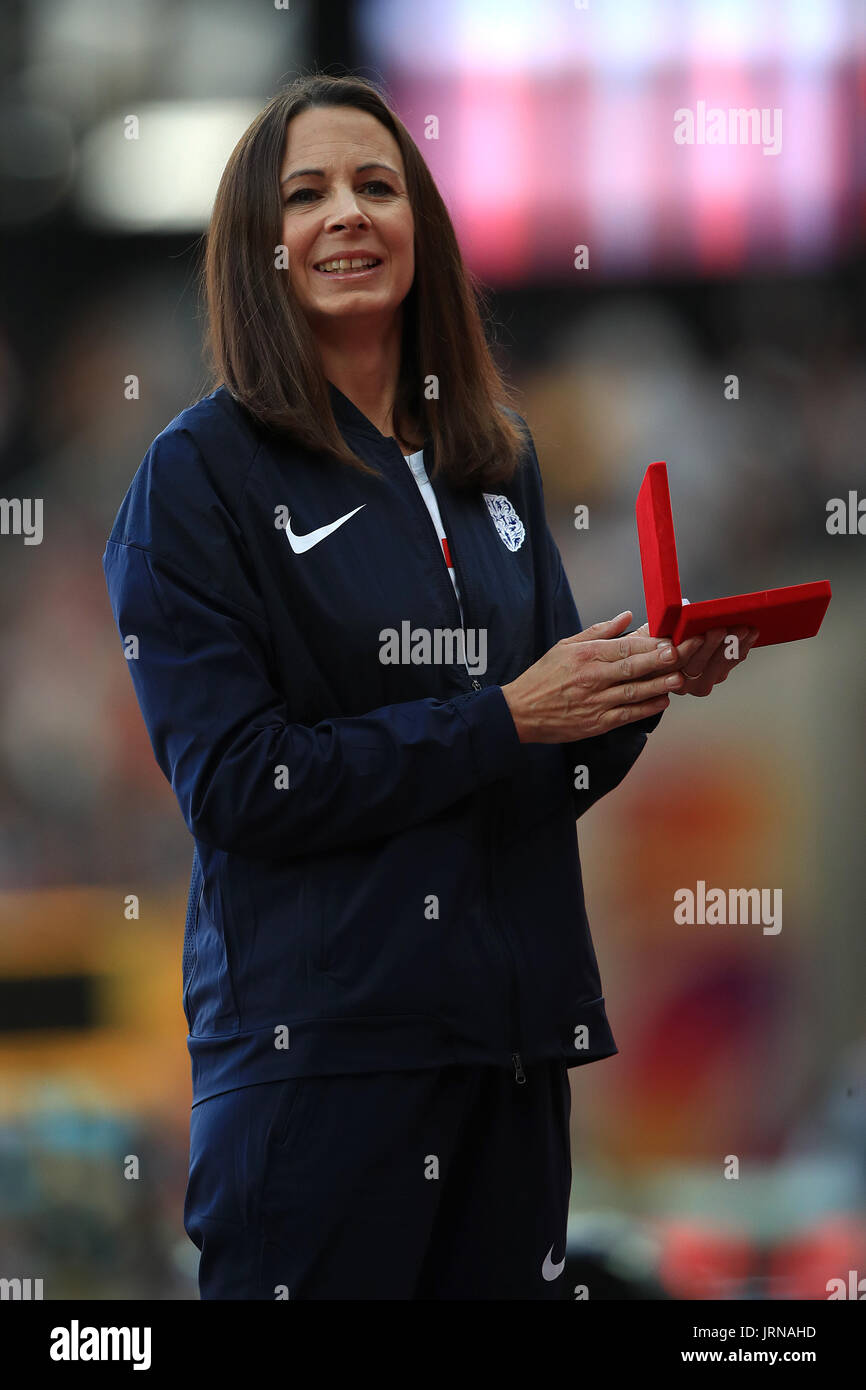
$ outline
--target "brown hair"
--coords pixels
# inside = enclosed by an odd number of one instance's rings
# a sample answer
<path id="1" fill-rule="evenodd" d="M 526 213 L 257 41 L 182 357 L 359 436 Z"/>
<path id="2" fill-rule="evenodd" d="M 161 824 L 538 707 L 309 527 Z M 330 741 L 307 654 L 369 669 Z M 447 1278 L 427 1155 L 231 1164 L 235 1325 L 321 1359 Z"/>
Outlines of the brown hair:
<path id="1" fill-rule="evenodd" d="M 444 475 L 455 487 L 491 487 L 511 479 L 524 447 L 524 433 L 509 411 L 514 409 L 511 394 L 491 356 L 482 322 L 483 292 L 478 281 L 464 265 L 450 216 L 427 166 L 412 137 L 372 83 L 357 77 L 314 74 L 301 76 L 275 94 L 244 133 L 228 160 L 218 187 L 208 233 L 202 274 L 207 320 L 206 347 L 213 388 L 222 385 L 266 428 L 286 431 L 303 444 L 365 472 L 380 475 L 349 449 L 338 429 L 313 332 L 292 291 L 289 276 L 275 266 L 275 248 L 283 242 L 279 180 L 288 123 L 301 112 L 314 107 L 351 106 L 372 114 L 394 136 L 402 155 L 415 227 L 415 277 L 403 304 L 402 357 L 394 411 L 394 429 L 401 434 L 414 418 L 433 439 L 435 461 L 432 476 Z M 423 387 L 427 376 L 439 379 L 440 399 L 428 400 Z"/>

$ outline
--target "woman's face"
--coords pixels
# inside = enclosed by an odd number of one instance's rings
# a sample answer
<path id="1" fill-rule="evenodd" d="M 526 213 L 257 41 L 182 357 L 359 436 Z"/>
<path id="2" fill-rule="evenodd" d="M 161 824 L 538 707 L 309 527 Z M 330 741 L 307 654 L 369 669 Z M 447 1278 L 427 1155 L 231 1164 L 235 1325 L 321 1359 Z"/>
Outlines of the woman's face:
<path id="1" fill-rule="evenodd" d="M 358 316 L 391 318 L 408 293 L 414 279 L 414 221 L 406 189 L 405 172 L 399 147 L 390 132 L 373 116 L 356 108 L 331 107 L 307 109 L 289 122 L 280 179 L 283 208 L 283 240 L 288 249 L 291 285 L 303 310 L 313 324 Z M 374 269 L 326 271 L 316 268 L 323 262 L 371 257 L 379 261 Z"/>

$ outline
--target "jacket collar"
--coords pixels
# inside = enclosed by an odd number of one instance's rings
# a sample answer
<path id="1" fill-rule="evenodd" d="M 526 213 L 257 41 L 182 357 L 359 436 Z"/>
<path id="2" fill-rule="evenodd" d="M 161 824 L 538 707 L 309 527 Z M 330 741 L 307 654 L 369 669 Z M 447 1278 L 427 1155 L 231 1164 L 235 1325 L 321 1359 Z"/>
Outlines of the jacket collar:
<path id="1" fill-rule="evenodd" d="M 362 412 L 355 406 L 353 402 L 329 380 L 327 384 L 333 413 L 339 427 L 369 437 L 381 446 L 394 443 L 393 437 L 384 436 Z M 432 436 L 425 434 L 422 448 L 427 450 L 432 441 Z"/>

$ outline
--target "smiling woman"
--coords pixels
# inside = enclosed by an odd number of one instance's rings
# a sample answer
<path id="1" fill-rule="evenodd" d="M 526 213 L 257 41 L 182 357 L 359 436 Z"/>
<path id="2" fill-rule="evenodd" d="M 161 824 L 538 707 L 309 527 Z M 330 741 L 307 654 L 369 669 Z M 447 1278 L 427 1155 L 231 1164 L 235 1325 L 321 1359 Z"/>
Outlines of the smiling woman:
<path id="1" fill-rule="evenodd" d="M 378 325 L 369 316 L 386 319 L 385 326 L 398 334 L 401 325 L 396 315 L 414 280 L 414 221 L 406 190 L 400 150 L 393 136 L 371 114 L 354 110 L 327 108 L 304 111 L 288 126 L 285 161 L 292 170 L 280 179 L 284 192 L 283 232 L 292 274 L 292 286 L 308 316 L 328 315 L 367 321 L 366 333 L 375 333 Z M 343 299 L 333 297 L 330 284 L 325 298 L 320 276 L 325 276 L 334 286 L 349 282 L 352 292 Z M 325 167 L 291 168 L 309 159 Z M 385 153 L 400 167 L 386 163 Z"/>
<path id="2" fill-rule="evenodd" d="M 374 115 L 351 108 L 314 107 L 300 113 L 288 125 L 284 163 L 289 171 L 283 175 L 283 238 L 287 249 L 291 287 L 315 335 L 327 378 L 340 386 L 371 419 L 381 422 L 382 434 L 389 435 L 394 424 L 388 409 L 389 381 L 398 375 L 403 339 L 403 305 L 415 279 L 414 224 L 400 148 L 395 138 Z M 410 452 L 420 446 L 418 418 L 408 418 L 397 438 Z"/>
<path id="3" fill-rule="evenodd" d="M 682 653 L 626 630 L 630 612 L 584 631 L 545 513 L 540 467 L 526 422 L 508 405 L 446 208 L 413 141 L 373 87 L 356 79 L 307 77 L 273 99 L 237 145 L 219 186 L 207 248 L 206 285 L 216 389 L 173 419 L 153 442 L 122 503 L 103 558 L 117 629 L 138 639 L 129 669 L 157 759 L 195 840 L 184 938 L 183 991 L 194 1087 L 185 1228 L 200 1252 L 199 1283 L 203 1298 L 561 1298 L 570 1179 L 568 1070 L 616 1053 L 586 914 L 574 821 L 625 777 L 681 680 Z"/>
<path id="4" fill-rule="evenodd" d="M 331 407 L 327 383 L 335 384 L 387 437 L 395 437 L 405 453 L 415 452 L 429 435 L 434 476 L 446 476 L 456 486 L 498 487 L 512 477 L 523 447 L 521 432 L 503 405 L 512 405 L 512 396 L 492 358 L 485 336 L 483 295 L 465 267 L 447 209 L 414 141 L 373 85 L 357 78 L 303 77 L 274 96 L 240 140 L 225 169 L 214 203 L 204 267 L 213 385 L 223 384 L 259 421 L 360 470 L 372 472 L 340 434 Z"/>

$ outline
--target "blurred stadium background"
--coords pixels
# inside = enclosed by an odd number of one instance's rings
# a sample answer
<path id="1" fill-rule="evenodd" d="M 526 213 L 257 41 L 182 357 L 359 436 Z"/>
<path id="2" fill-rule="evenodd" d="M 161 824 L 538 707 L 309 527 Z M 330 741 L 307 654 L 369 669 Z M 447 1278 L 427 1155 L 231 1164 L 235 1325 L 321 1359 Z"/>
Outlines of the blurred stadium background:
<path id="1" fill-rule="evenodd" d="M 827 1279 L 866 1273 L 866 1020 L 864 1016 L 864 536 L 826 534 L 826 502 L 866 488 L 866 274 L 866 9 L 860 0 L 532 0 L 368 0 L 330 4 L 184 0 L 21 0 L 2 7 L 0 454 L 3 496 L 44 498 L 44 541 L 0 535 L 0 1275 L 43 1278 L 45 1297 L 195 1299 L 195 1252 L 182 1229 L 190 1092 L 179 965 L 192 843 L 151 752 L 108 607 L 100 556 L 125 489 L 153 436 L 205 388 L 195 271 L 219 172 L 238 136 L 272 91 L 299 70 L 349 68 L 381 82 L 429 163 L 451 210 L 468 263 L 489 289 L 497 353 L 519 390 L 543 466 L 548 510 L 585 626 L 629 606 L 644 621 L 633 499 L 648 462 L 668 461 L 684 592 L 691 600 L 828 577 L 835 594 L 818 639 L 759 651 L 710 701 L 675 699 L 628 783 L 580 822 L 588 903 L 619 1057 L 572 1072 L 574 1173 L 567 1279 L 599 1298 L 825 1298 Z M 696 883 L 783 889 L 783 931 L 673 924 L 673 892 Z M 782 109 L 782 149 L 674 144 L 673 111 L 703 101 L 715 106 Z M 575 245 L 589 246 L 589 269 L 574 269 Z M 739 1180 L 724 1179 L 726 1155 L 739 1156 Z M 573 527 L 577 505 L 590 506 L 589 529 Z M 126 1155 L 140 1158 L 138 1181 L 123 1176 Z M 724 398 L 728 374 L 739 377 L 739 400 Z M 140 378 L 140 400 L 125 398 L 128 375 Z M 138 141 L 123 137 L 130 114 L 141 122 Z"/>

